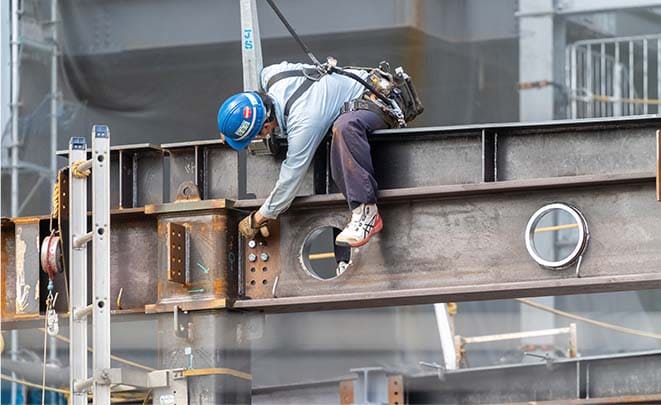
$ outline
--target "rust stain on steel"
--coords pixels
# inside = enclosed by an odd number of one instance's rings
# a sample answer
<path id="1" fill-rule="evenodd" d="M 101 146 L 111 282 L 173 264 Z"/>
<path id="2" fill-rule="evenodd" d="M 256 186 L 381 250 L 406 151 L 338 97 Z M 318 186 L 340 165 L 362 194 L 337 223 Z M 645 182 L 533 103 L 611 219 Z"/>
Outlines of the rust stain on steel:
<path id="1" fill-rule="evenodd" d="M 171 308 L 175 305 L 200 309 L 224 307 L 227 299 L 233 299 L 236 295 L 236 271 L 230 262 L 228 253 L 234 249 L 231 235 L 229 231 L 235 221 L 224 211 L 204 211 L 179 213 L 175 211 L 158 215 L 158 262 L 157 266 L 158 278 L 158 296 L 155 305 L 149 305 L 149 311 L 160 311 L 164 308 Z M 168 269 L 172 258 L 168 253 L 168 245 L 166 234 L 173 223 L 186 226 L 189 237 L 189 267 L 187 284 L 183 285 L 172 281 Z M 186 206 L 193 203 L 178 203 Z"/>
<path id="2" fill-rule="evenodd" d="M 394 375 L 388 377 L 388 405 L 404 405 L 404 390 L 403 375 Z"/>
<path id="3" fill-rule="evenodd" d="M 341 381 L 339 385 L 340 405 L 354 405 L 354 383 L 351 379 L 347 381 Z"/>
<path id="4" fill-rule="evenodd" d="M 273 298 L 276 279 L 280 274 L 281 265 L 280 256 L 280 221 L 273 221 L 269 226 L 270 234 L 269 238 L 265 240 L 260 235 L 254 240 L 254 248 L 249 247 L 249 241 L 245 241 L 244 245 L 245 249 L 244 256 L 244 273 L 245 293 L 246 297 L 253 299 L 268 298 Z"/>
<path id="5" fill-rule="evenodd" d="M 175 213 L 182 216 L 193 215 L 192 211 L 211 210 L 220 210 L 233 207 L 233 201 L 224 199 L 212 199 L 210 200 L 188 201 L 182 201 L 160 204 L 151 204 L 145 205 L 144 212 L 147 214 L 154 214 Z"/>
<path id="6" fill-rule="evenodd" d="M 661 130 L 657 130 L 656 133 L 656 200 L 661 202 Z"/>
<path id="7" fill-rule="evenodd" d="M 569 399 L 559 400 L 537 401 L 520 402 L 514 403 L 510 402 L 501 404 L 500 405 L 578 405 L 600 405 L 623 404 L 656 404 L 661 403 L 661 394 L 646 394 L 644 395 L 629 395 L 613 397 L 592 398 L 586 399 Z"/>
<path id="8" fill-rule="evenodd" d="M 15 279 L 16 275 L 15 268 L 15 246 L 14 227 L 12 222 L 4 222 L 0 234 L 1 251 L 0 253 L 1 273 L 0 300 L 1 304 L 0 311 L 0 316 L 5 319 L 11 314 L 13 315 L 15 311 Z"/>
<path id="9" fill-rule="evenodd" d="M 189 263 L 189 247 L 187 242 L 188 238 L 187 232 L 187 226 L 173 222 L 167 224 L 166 244 L 167 256 L 167 272 L 168 280 L 179 284 L 186 285 L 188 281 Z"/>
<path id="10" fill-rule="evenodd" d="M 137 216 L 118 215 L 111 218 L 111 286 L 112 308 L 116 310 L 116 299 L 123 288 L 121 301 L 123 309 L 143 309 L 144 305 L 156 302 L 157 294 L 157 245 L 165 236 L 159 238 L 156 218 L 147 216 Z"/>
<path id="11" fill-rule="evenodd" d="M 30 286 L 25 284 L 25 257 L 27 250 L 27 243 L 23 240 L 22 233 L 23 229 L 17 226 L 15 236 L 15 264 L 16 280 L 15 284 L 16 298 L 15 313 L 23 313 L 28 304 Z"/>

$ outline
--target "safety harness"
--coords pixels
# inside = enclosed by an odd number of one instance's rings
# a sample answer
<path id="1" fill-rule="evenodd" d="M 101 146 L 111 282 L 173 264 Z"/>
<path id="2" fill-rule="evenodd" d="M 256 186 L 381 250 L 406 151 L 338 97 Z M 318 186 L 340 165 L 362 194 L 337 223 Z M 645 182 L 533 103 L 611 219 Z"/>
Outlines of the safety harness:
<path id="1" fill-rule="evenodd" d="M 295 77 L 305 77 L 306 79 L 294 92 L 285 103 L 283 114 L 283 122 L 281 124 L 283 133 L 286 133 L 286 125 L 292 105 L 316 82 L 328 73 L 316 68 L 305 68 L 298 70 L 290 70 L 277 73 L 270 78 L 263 90 L 267 94 L 274 84 L 284 79 Z"/>

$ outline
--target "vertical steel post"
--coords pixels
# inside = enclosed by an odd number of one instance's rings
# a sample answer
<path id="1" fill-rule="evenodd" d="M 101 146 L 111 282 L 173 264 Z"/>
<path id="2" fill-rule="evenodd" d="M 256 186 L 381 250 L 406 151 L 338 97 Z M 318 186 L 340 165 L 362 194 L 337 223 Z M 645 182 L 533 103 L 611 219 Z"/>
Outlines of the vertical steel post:
<path id="1" fill-rule="evenodd" d="M 58 56 L 59 52 L 58 41 L 58 14 L 57 10 L 58 4 L 58 0 L 51 0 L 51 35 L 52 40 L 51 69 L 51 89 L 50 112 L 51 151 L 50 172 L 51 170 L 51 184 L 55 183 L 57 174 L 57 158 L 56 154 L 57 150 L 58 130 L 58 104 L 59 100 L 58 87 Z"/>
<path id="2" fill-rule="evenodd" d="M 10 44 L 10 55 L 9 62 L 11 65 L 9 81 L 5 82 L 3 77 L 3 84 L 10 86 L 7 90 L 3 89 L 3 97 L 6 91 L 10 91 L 9 108 L 7 111 L 3 105 L 2 112 L 9 112 L 11 125 L 11 135 L 8 150 L 10 153 L 11 176 L 10 191 L 10 216 L 15 218 L 18 214 L 18 145 L 18 133 L 17 129 L 18 117 L 18 54 L 18 22 L 19 18 L 18 11 L 18 0 L 12 0 L 10 4 L 3 3 L 4 8 L 3 13 L 9 12 L 10 16 L 7 20 L 11 22 L 11 32 L 7 42 L 3 41 L 3 46 L 6 43 Z M 10 358 L 15 361 L 17 360 L 18 343 L 18 330 L 12 330 L 10 337 Z M 10 395 L 10 403 L 14 405 L 17 403 L 18 395 L 18 385 L 12 381 Z M 7 120 L 3 116 L 3 135 L 4 133 L 4 124 Z M 16 378 L 16 374 L 12 372 L 12 377 Z M 3 34 L 9 34 L 10 33 L 3 30 Z M 5 18 L 0 22 L 5 22 Z M 4 56 L 5 49 L 2 50 Z"/>
<path id="3" fill-rule="evenodd" d="M 586 103 L 586 118 L 591 118 L 594 116 L 594 112 L 593 108 L 595 103 L 593 96 L 594 96 L 594 86 L 592 56 L 592 45 L 588 44 L 586 48 L 586 87 L 588 94 L 589 99 Z"/>
<path id="4" fill-rule="evenodd" d="M 648 40 L 644 38 L 643 43 L 643 98 L 645 101 L 643 105 L 643 113 L 646 114 L 648 113 L 648 102 L 647 104 L 648 97 Z"/>
<path id="5" fill-rule="evenodd" d="M 260 87 L 260 75 L 263 65 L 261 46 L 261 39 L 258 18 L 256 0 L 241 0 L 240 5 L 241 27 L 241 43 L 244 91 L 253 90 L 258 90 Z M 237 175 L 238 179 L 238 198 L 240 199 L 249 197 L 247 190 L 247 179 L 248 175 L 247 162 L 247 154 L 246 150 L 238 151 L 238 171 Z"/>
<path id="6" fill-rule="evenodd" d="M 606 50 L 605 43 L 602 43 L 600 47 L 600 92 L 602 97 L 607 96 L 606 83 L 606 58 L 605 54 Z M 601 101 L 599 110 L 601 118 L 608 115 L 607 110 L 607 101 Z"/>
<path id="7" fill-rule="evenodd" d="M 657 99 L 661 101 L 661 39 L 658 39 L 657 42 Z M 657 114 L 661 113 L 661 105 L 657 104 Z"/>
<path id="8" fill-rule="evenodd" d="M 619 42 L 615 42 L 615 59 L 614 63 L 613 76 L 613 96 L 614 100 L 613 109 L 613 116 L 621 116 L 623 113 L 623 103 L 622 98 L 624 94 L 623 89 L 623 66 L 620 62 L 620 46 Z"/>
<path id="9" fill-rule="evenodd" d="M 84 243 L 82 247 L 74 247 L 74 239 L 87 233 L 87 178 L 81 178 L 71 175 L 69 183 L 69 201 L 70 223 L 69 241 L 70 267 L 70 306 L 69 310 L 70 318 L 70 388 L 71 394 L 70 401 L 71 405 L 87 405 L 87 394 L 78 392 L 73 388 L 76 382 L 80 383 L 87 380 L 87 320 L 85 316 L 78 318 L 74 316 L 74 311 L 83 309 L 87 304 L 87 247 Z M 74 137 L 70 139 L 69 152 L 69 163 L 70 167 L 73 162 L 86 160 L 86 138 Z"/>
<path id="10" fill-rule="evenodd" d="M 578 78 L 577 51 L 576 45 L 571 45 L 571 72 L 572 70 L 571 81 L 570 93 L 571 103 L 571 119 L 578 119 L 578 101 L 576 97 L 577 95 Z"/>
<path id="11" fill-rule="evenodd" d="M 92 132 L 92 165 L 93 235 L 93 337 L 94 403 L 98 405 L 103 404 L 110 404 L 110 382 L 107 377 L 110 367 L 110 278 L 110 189 L 109 181 L 110 173 L 110 152 L 109 129 L 106 125 L 94 125 Z"/>
<path id="12" fill-rule="evenodd" d="M 261 47 L 261 39 L 258 18 L 256 0 L 240 0 L 241 21 L 242 57 L 244 90 L 255 90 L 259 89 L 259 78 L 263 65 L 263 61 Z"/>
<path id="13" fill-rule="evenodd" d="M 18 210 L 19 206 L 18 202 L 19 190 L 18 178 L 19 174 L 18 170 L 19 160 L 19 133 L 18 129 L 20 100 L 20 73 L 19 68 L 20 64 L 19 59 L 19 0 L 12 0 L 11 5 L 11 27 L 12 31 L 11 38 L 11 102 L 10 106 L 11 110 L 11 142 L 10 146 L 11 152 L 11 216 L 14 217 L 18 215 Z"/>
<path id="14" fill-rule="evenodd" d="M 634 45 L 633 41 L 629 41 L 629 52 L 628 59 L 629 63 L 628 68 L 629 88 L 628 93 L 629 97 L 628 106 L 628 115 L 632 115 L 636 113 L 635 109 L 635 105 L 631 101 L 635 96 L 635 84 L 634 80 L 635 76 L 634 57 Z"/>
<path id="15" fill-rule="evenodd" d="M 436 303 L 434 307 L 435 316 L 439 333 L 444 361 L 444 365 L 447 370 L 452 370 L 457 369 L 457 361 L 454 335 L 451 324 L 451 320 L 446 303 Z"/>

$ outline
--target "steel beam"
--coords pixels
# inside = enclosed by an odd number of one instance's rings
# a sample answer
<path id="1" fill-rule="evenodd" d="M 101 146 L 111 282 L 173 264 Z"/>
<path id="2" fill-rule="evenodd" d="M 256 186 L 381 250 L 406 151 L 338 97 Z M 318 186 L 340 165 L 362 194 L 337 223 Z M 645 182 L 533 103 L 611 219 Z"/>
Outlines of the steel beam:
<path id="1" fill-rule="evenodd" d="M 661 396 L 658 367 L 661 357 L 658 351 L 617 355 L 593 356 L 571 359 L 555 359 L 533 363 L 452 370 L 431 373 L 421 369 L 419 373 L 404 374 L 403 383 L 405 403 L 426 404 L 452 403 L 475 404 L 513 404 L 576 405 L 658 403 Z M 252 391 L 253 404 L 304 404 L 311 397 L 326 403 L 355 403 L 352 390 L 357 378 L 345 376 L 323 381 L 277 386 L 255 386 Z"/>
<path id="2" fill-rule="evenodd" d="M 155 172 L 130 171 L 123 176 L 136 184 L 156 183 L 165 187 L 149 189 L 154 196 L 179 188 L 185 181 L 202 187 L 208 199 L 147 204 L 146 208 L 122 208 L 112 213 L 111 274 L 110 303 L 125 310 L 172 311 L 175 305 L 190 310 L 233 307 L 246 310 L 291 311 L 397 305 L 652 288 L 661 286 L 661 277 L 653 271 L 661 260 L 656 248 L 661 241 L 661 226 L 655 194 L 655 135 L 658 119 L 643 118 L 533 124 L 504 124 L 377 131 L 371 138 L 380 184 L 379 198 L 386 229 L 367 246 L 354 250 L 349 269 L 337 279 L 322 281 L 311 276 L 299 260 L 303 240 L 316 227 L 326 225 L 342 227 L 349 218 L 344 199 L 340 194 L 313 194 L 313 177 L 310 171 L 309 194 L 298 197 L 289 211 L 280 218 L 279 228 L 267 245 L 246 253 L 268 253 L 268 259 L 250 261 L 239 252 L 235 222 L 247 211 L 258 207 L 264 199 L 240 200 L 218 198 L 236 196 L 235 181 L 222 174 L 235 172 L 236 154 L 215 141 L 117 149 L 110 154 L 129 153 L 150 161 Z M 529 217 L 543 204 L 562 200 L 577 207 L 585 214 L 593 238 L 577 277 L 575 268 L 556 271 L 542 269 L 529 258 L 522 236 Z M 16 224 L 8 221 L 3 229 L 5 280 L 13 280 L 16 254 L 15 239 L 4 237 Z M 277 173 L 278 159 L 253 157 L 267 176 L 251 176 L 265 195 L 275 180 L 269 173 Z M 167 264 L 175 257 L 188 264 L 174 280 Z M 167 228 L 174 226 L 184 232 L 168 242 Z M 173 242 L 182 247 L 182 256 L 171 256 Z M 207 153 L 206 164 L 200 165 L 199 155 Z M 159 251 L 158 255 L 144 255 L 144 251 Z M 120 306 L 114 301 L 123 291 Z M 118 181 L 110 186 L 123 190 Z M 7 299 L 12 291 L 5 286 Z"/>
<path id="3" fill-rule="evenodd" d="M 556 6 L 555 12 L 562 15 L 566 15 L 588 13 L 597 13 L 648 8 L 661 7 L 661 1 L 657 0 L 625 0 L 627 1 L 618 0 L 560 0 Z"/>

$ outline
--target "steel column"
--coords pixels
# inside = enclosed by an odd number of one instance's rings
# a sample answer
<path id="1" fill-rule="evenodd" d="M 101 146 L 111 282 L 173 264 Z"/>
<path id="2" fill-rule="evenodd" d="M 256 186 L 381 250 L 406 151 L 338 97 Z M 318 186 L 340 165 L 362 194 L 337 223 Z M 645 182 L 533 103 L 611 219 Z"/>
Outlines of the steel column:
<path id="1" fill-rule="evenodd" d="M 57 171 L 57 155 L 56 155 L 58 139 L 58 107 L 60 99 L 58 85 L 58 59 L 59 55 L 58 36 L 58 26 L 59 22 L 58 13 L 58 0 L 51 0 L 51 30 L 52 38 L 51 71 L 51 89 L 50 112 L 51 158 L 50 162 L 51 178 L 51 185 L 56 181 Z"/>

